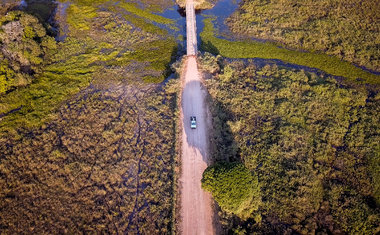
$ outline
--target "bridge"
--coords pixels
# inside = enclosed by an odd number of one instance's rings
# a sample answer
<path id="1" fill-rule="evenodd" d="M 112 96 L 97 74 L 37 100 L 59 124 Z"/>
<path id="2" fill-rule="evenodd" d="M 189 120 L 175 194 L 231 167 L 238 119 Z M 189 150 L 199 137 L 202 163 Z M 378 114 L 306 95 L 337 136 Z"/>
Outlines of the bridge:
<path id="1" fill-rule="evenodd" d="M 196 18 L 195 13 L 194 4 L 191 0 L 186 3 L 186 16 L 187 36 L 187 55 L 189 56 L 196 55 L 197 53 L 197 43 L 196 24 Z"/>

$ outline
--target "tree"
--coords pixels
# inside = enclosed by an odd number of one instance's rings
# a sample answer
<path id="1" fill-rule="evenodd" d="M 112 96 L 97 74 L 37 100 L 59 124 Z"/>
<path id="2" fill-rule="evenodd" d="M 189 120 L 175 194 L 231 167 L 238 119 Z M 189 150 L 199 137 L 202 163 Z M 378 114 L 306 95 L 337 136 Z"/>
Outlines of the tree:
<path id="1" fill-rule="evenodd" d="M 228 163 L 222 162 L 209 167 L 204 171 L 202 181 L 202 188 L 212 193 L 213 197 L 224 211 L 235 214 L 241 218 L 247 218 L 251 215 L 253 211 L 257 210 L 261 200 L 258 182 L 258 178 L 251 173 L 242 163 Z"/>

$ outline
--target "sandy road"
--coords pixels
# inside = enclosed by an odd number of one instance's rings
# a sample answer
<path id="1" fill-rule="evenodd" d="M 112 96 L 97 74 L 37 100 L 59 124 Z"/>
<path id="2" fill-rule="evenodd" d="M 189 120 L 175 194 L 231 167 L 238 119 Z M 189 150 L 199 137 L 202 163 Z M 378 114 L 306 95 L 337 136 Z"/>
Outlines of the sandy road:
<path id="1" fill-rule="evenodd" d="M 200 75 L 199 75 L 195 56 L 188 56 L 186 63 L 186 68 L 184 74 L 182 74 L 182 84 L 183 88 L 182 95 L 182 107 L 181 111 L 182 125 L 182 174 L 180 179 L 181 191 L 181 234 L 215 234 L 213 226 L 213 211 L 211 207 L 211 195 L 202 190 L 201 185 L 202 174 L 209 162 L 209 155 L 208 151 L 209 139 L 207 131 L 210 124 L 207 107 L 205 101 L 206 95 L 206 91 L 202 84 Z M 190 129 L 190 116 L 196 116 L 197 120 L 197 129 Z"/>
<path id="2" fill-rule="evenodd" d="M 206 97 L 207 93 L 204 87 L 198 70 L 196 58 L 197 48 L 196 23 L 196 19 L 193 0 L 186 0 L 187 44 L 187 57 L 184 71 L 181 76 L 182 86 L 181 108 L 182 130 L 182 173 L 180 178 L 181 208 L 181 223 L 180 228 L 181 234 L 188 235 L 202 235 L 215 234 L 213 223 L 213 215 L 211 195 L 202 190 L 201 185 L 202 174 L 209 164 L 209 155 L 208 151 L 209 145 L 209 141 L 208 130 L 211 125 L 208 115 L 208 109 L 206 103 Z M 190 129 L 190 116 L 195 116 L 197 120 L 197 129 Z"/>

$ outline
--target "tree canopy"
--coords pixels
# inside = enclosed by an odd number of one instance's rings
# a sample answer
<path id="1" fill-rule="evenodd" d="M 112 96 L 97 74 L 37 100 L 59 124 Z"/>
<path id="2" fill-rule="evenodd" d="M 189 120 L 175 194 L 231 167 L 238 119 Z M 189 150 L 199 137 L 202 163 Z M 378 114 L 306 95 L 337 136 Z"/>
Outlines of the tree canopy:
<path id="1" fill-rule="evenodd" d="M 214 199 L 216 200 L 223 210 L 237 215 L 242 218 L 250 216 L 252 212 L 258 208 L 260 201 L 260 197 L 258 181 L 257 177 L 252 174 L 243 164 L 234 162 L 236 163 L 218 163 L 207 168 L 203 174 L 202 183 L 202 187 L 206 190 L 212 193 Z"/>

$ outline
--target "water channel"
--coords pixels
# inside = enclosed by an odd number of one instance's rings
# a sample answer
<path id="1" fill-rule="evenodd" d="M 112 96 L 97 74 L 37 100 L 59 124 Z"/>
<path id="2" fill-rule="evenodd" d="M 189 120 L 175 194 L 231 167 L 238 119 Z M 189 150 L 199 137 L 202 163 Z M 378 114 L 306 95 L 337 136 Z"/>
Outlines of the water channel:
<path id="1" fill-rule="evenodd" d="M 241 0 L 219 0 L 212 9 L 202 10 L 197 12 L 197 30 L 198 44 L 201 43 L 199 33 L 203 31 L 204 26 L 203 21 L 206 18 L 210 17 L 214 19 L 214 25 L 218 33 L 218 37 L 224 38 L 232 41 L 241 40 L 242 38 L 232 33 L 224 22 L 232 14 L 236 11 Z M 186 45 L 186 26 L 185 11 L 178 6 L 174 0 L 172 0 L 171 6 L 162 12 L 153 12 L 156 14 L 172 20 L 175 22 L 175 27 L 171 27 L 167 25 L 162 25 L 154 23 L 158 26 L 169 31 L 177 40 L 181 51 L 184 52 Z M 33 4 L 40 4 L 45 1 L 47 5 L 52 4 L 57 4 L 54 12 L 58 12 L 60 16 L 65 15 L 66 10 L 70 4 L 70 1 L 66 2 L 47 0 L 20 0 L 20 6 L 26 8 Z M 298 65 L 285 63 L 279 60 L 265 59 L 254 58 L 259 64 L 268 63 L 275 63 L 281 65 L 285 65 L 297 69 L 302 69 L 315 72 L 315 69 Z M 59 41 L 63 41 L 65 38 L 68 31 L 67 26 L 60 29 L 55 28 L 55 32 L 59 32 L 56 38 Z M 254 40 L 261 42 L 265 42 L 265 40 L 250 37 L 242 39 Z M 378 75 L 380 72 L 375 72 L 362 67 L 359 68 Z M 132 1 L 135 2 L 144 7 L 143 1 Z M 201 48 L 199 44 L 197 48 Z M 115 1 L 116 5 L 119 2 Z M 46 16 L 41 18 L 48 18 Z"/>
<path id="2" fill-rule="evenodd" d="M 220 34 L 221 35 L 226 38 L 233 39 L 232 34 L 229 29 L 224 23 L 225 19 L 229 17 L 238 7 L 240 0 L 219 0 L 216 4 L 212 9 L 202 10 L 196 11 L 197 17 L 197 27 L 198 45 L 201 41 L 198 34 L 203 31 L 204 26 L 203 21 L 206 17 L 212 17 L 216 19 L 214 23 Z M 186 19 L 185 10 L 176 5 L 168 9 L 161 13 L 158 13 L 158 15 L 174 20 L 177 27 L 178 27 L 179 31 L 174 31 L 169 29 L 177 38 L 182 36 L 186 36 Z M 180 43 L 184 46 L 187 45 L 184 43 Z"/>

